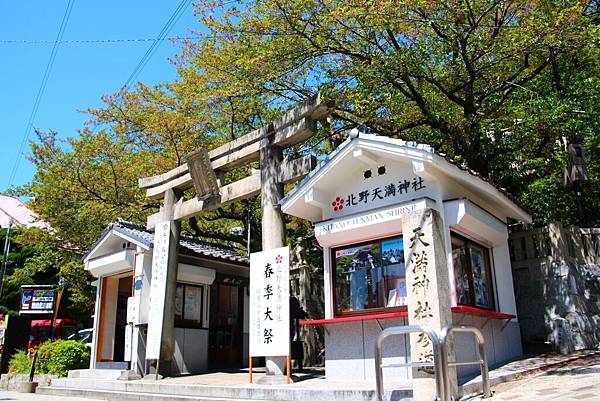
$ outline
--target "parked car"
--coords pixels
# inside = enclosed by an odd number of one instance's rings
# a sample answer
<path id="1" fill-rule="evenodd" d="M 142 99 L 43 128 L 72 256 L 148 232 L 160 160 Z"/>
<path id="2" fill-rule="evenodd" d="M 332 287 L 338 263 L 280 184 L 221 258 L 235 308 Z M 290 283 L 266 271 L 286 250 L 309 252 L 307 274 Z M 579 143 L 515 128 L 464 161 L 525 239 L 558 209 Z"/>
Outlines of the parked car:
<path id="1" fill-rule="evenodd" d="M 91 348 L 93 337 L 93 329 L 91 328 L 85 328 L 87 329 L 82 329 L 75 333 L 74 333 L 67 338 L 70 340 L 77 340 L 83 342 L 87 347 Z"/>

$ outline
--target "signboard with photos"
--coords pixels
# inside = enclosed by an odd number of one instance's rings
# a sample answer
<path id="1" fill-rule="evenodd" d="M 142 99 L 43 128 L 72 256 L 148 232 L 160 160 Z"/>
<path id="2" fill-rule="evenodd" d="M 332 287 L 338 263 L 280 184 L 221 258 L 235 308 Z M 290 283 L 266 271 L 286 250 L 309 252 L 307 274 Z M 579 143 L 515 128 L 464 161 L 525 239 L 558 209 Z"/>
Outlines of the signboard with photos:
<path id="1" fill-rule="evenodd" d="M 55 289 L 51 286 L 21 286 L 21 297 L 20 314 L 54 314 L 54 309 L 56 293 Z"/>

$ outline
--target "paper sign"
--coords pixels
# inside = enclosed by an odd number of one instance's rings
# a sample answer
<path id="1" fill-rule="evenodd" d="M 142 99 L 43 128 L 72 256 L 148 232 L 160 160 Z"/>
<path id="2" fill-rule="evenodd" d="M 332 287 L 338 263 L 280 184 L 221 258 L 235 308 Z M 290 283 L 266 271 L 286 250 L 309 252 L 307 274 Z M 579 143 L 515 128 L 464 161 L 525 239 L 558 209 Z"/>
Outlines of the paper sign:
<path id="1" fill-rule="evenodd" d="M 289 250 L 287 246 L 266 251 L 250 254 L 250 356 L 285 356 L 290 354 L 290 334 L 289 297 Z"/>

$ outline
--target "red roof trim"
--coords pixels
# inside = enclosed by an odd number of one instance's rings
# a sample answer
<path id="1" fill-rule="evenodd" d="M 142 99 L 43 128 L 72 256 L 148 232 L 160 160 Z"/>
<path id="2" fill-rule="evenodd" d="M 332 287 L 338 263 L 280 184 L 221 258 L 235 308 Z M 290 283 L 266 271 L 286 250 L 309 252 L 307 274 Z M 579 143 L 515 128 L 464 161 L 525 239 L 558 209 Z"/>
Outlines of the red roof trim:
<path id="1" fill-rule="evenodd" d="M 512 319 L 516 317 L 516 315 L 508 314 L 475 307 L 460 305 L 451 308 L 452 312 L 458 313 L 462 313 L 475 315 L 492 318 L 503 319 Z"/>
<path id="2" fill-rule="evenodd" d="M 358 321 L 359 321 L 394 318 L 408 316 L 408 311 L 401 311 L 399 312 L 375 313 L 355 316 L 337 317 L 330 319 L 313 319 L 301 320 L 299 321 L 300 325 L 322 325 Z M 460 305 L 451 308 L 451 311 L 455 313 L 462 313 L 476 315 L 490 318 L 503 319 L 512 319 L 516 317 L 515 315 L 488 310 L 474 307 Z"/>
<path id="3" fill-rule="evenodd" d="M 398 312 L 377 313 L 371 314 L 359 315 L 355 316 L 337 317 L 330 319 L 324 319 L 302 320 L 298 321 L 302 325 L 319 325 L 359 321 L 381 319 L 404 317 L 408 315 L 408 311 L 400 311 Z"/>

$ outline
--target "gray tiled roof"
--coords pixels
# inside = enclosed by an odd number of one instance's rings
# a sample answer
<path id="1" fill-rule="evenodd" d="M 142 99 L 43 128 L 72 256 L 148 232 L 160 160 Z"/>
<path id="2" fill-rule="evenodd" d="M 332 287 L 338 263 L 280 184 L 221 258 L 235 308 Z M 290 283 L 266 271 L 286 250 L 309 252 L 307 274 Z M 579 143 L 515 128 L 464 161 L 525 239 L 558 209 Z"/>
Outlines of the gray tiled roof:
<path id="1" fill-rule="evenodd" d="M 201 241 L 194 238 L 182 235 L 180 238 L 180 252 L 188 254 L 194 254 L 202 257 L 229 262 L 233 262 L 238 264 L 249 265 L 249 258 L 241 255 L 234 249 L 223 245 Z M 107 231 L 114 230 L 133 238 L 139 241 L 149 247 L 153 246 L 154 234 L 147 230 L 142 226 L 123 220 L 119 220 L 110 224 Z"/>

